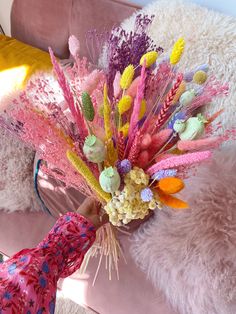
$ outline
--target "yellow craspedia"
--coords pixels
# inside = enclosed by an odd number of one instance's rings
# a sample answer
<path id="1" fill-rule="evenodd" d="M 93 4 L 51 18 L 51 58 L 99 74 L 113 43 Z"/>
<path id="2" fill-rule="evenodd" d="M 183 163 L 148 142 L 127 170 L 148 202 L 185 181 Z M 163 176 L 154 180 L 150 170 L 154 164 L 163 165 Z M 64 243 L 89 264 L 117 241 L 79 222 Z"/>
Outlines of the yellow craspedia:
<path id="1" fill-rule="evenodd" d="M 141 103 L 141 106 L 139 116 L 139 120 L 141 120 L 145 114 L 146 112 L 146 101 L 144 98 Z"/>
<path id="2" fill-rule="evenodd" d="M 128 136 L 129 128 L 130 125 L 128 121 L 127 123 L 122 126 L 119 130 L 121 132 L 122 132 L 124 137 L 127 137 Z"/>
<path id="3" fill-rule="evenodd" d="M 120 99 L 120 100 L 118 104 L 118 110 L 120 115 L 121 115 L 127 111 L 131 108 L 131 105 L 133 100 L 131 96 L 127 95 L 126 95 L 124 96 Z"/>
<path id="4" fill-rule="evenodd" d="M 177 64 L 179 61 L 183 53 L 185 45 L 185 40 L 183 38 L 179 38 L 174 45 L 171 53 L 170 59 L 170 63 L 173 65 Z"/>
<path id="5" fill-rule="evenodd" d="M 195 83 L 200 85 L 205 83 L 207 79 L 207 74 L 203 71 L 199 70 L 201 71 L 198 71 L 194 74 L 193 79 L 193 80 Z"/>
<path id="6" fill-rule="evenodd" d="M 130 65 L 126 67 L 122 74 L 120 81 L 120 85 L 123 90 L 124 90 L 128 89 L 131 84 L 133 80 L 135 70 L 133 65 Z"/>
<path id="7" fill-rule="evenodd" d="M 153 64 L 155 63 L 158 56 L 158 53 L 155 51 L 151 51 L 149 52 L 148 52 L 141 57 L 140 61 L 140 65 L 143 66 L 144 60 L 146 60 L 146 68 L 148 68 Z"/>

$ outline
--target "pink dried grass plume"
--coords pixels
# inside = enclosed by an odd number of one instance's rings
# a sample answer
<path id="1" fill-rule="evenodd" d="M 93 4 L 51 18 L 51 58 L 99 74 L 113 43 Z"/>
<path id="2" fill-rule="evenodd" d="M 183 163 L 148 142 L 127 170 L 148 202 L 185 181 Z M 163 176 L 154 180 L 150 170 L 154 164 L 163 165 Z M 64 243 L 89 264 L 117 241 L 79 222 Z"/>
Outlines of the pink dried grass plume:
<path id="1" fill-rule="evenodd" d="M 54 70 L 57 76 L 58 82 L 63 92 L 64 97 L 73 116 L 77 125 L 81 138 L 84 139 L 88 134 L 88 133 L 84 120 L 83 116 L 80 111 L 80 109 L 76 106 L 72 92 L 71 92 L 69 84 L 68 84 L 64 74 L 57 61 L 55 57 L 51 48 L 49 48 L 49 51 L 51 58 Z"/>
<path id="2" fill-rule="evenodd" d="M 84 92 L 85 91 L 91 95 L 98 87 L 98 85 L 102 82 L 100 81 L 104 81 L 104 76 L 102 72 L 98 70 L 94 70 L 86 77 L 85 78 L 81 85 L 80 89 Z"/>
<path id="3" fill-rule="evenodd" d="M 119 132 L 117 139 L 118 155 L 118 157 L 120 161 L 124 159 L 125 153 L 125 139 L 122 132 Z"/>
<path id="4" fill-rule="evenodd" d="M 131 84 L 127 91 L 127 94 L 133 98 L 135 98 L 137 93 L 137 91 L 139 84 L 140 80 L 140 76 L 138 76 L 138 77 L 134 79 L 134 80 Z"/>
<path id="5" fill-rule="evenodd" d="M 113 83 L 114 97 L 117 98 L 118 98 L 119 95 L 121 91 L 120 83 L 121 75 L 121 74 L 118 70 L 115 75 L 115 77 Z"/>
<path id="6" fill-rule="evenodd" d="M 188 108 L 187 113 L 190 114 L 197 109 L 211 102 L 215 98 L 213 97 L 227 96 L 229 91 L 229 85 L 227 84 L 223 84 L 215 79 L 215 77 L 211 77 L 206 84 L 204 88 L 203 94 L 195 98 L 195 99 L 190 105 Z"/>
<path id="7" fill-rule="evenodd" d="M 163 170 L 171 168 L 176 168 L 180 166 L 192 165 L 193 164 L 201 162 L 210 158 L 212 155 L 211 151 L 202 151 L 204 152 L 189 153 L 178 156 L 174 156 L 163 160 L 157 163 L 150 167 L 147 171 L 149 175 L 152 175 L 159 170 Z"/>
<path id="8" fill-rule="evenodd" d="M 225 138 L 220 136 L 216 137 L 213 137 L 196 140 L 182 140 L 178 141 L 177 146 L 177 148 L 181 151 L 193 151 L 207 149 L 212 149 L 220 146 L 225 140 Z"/>
<path id="9" fill-rule="evenodd" d="M 156 152 L 163 147 L 168 140 L 172 134 L 173 133 L 172 129 L 165 129 L 163 130 L 162 130 L 156 134 L 155 133 L 152 137 L 152 144 L 150 148 L 150 152 L 154 153 Z"/>
<path id="10" fill-rule="evenodd" d="M 131 163 L 133 165 L 137 164 L 138 158 L 140 152 L 141 140 L 140 134 L 139 131 L 135 138 L 131 147 L 131 148 L 129 152 L 128 159 Z"/>

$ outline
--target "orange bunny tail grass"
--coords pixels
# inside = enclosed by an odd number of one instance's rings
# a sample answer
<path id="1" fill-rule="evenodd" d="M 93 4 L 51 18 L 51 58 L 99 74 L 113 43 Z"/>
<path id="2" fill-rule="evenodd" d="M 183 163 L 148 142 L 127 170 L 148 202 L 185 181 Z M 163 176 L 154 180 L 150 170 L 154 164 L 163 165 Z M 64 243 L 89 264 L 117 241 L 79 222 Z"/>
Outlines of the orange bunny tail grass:
<path id="1" fill-rule="evenodd" d="M 166 194 L 174 194 L 180 192 L 184 187 L 185 186 L 183 181 L 181 179 L 173 177 L 167 177 L 162 179 L 161 179 L 158 184 L 159 189 L 163 191 Z"/>
<path id="2" fill-rule="evenodd" d="M 188 203 L 185 202 L 177 198 L 170 195 L 168 195 L 164 193 L 159 190 L 158 192 L 160 200 L 163 204 L 176 210 L 181 210 L 188 209 L 189 207 Z"/>

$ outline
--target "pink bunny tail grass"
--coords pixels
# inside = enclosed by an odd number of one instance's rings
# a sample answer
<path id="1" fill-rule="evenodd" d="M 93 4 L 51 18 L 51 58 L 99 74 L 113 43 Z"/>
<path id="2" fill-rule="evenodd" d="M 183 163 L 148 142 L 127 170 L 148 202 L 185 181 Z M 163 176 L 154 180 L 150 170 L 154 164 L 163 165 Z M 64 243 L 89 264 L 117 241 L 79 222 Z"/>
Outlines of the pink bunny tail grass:
<path id="1" fill-rule="evenodd" d="M 80 47 L 80 42 L 76 36 L 72 35 L 69 38 L 68 42 L 69 48 L 69 50 L 71 54 L 74 58 L 75 60 L 78 55 L 79 55 Z"/>
<path id="2" fill-rule="evenodd" d="M 157 153 L 159 149 L 161 149 L 166 143 L 169 139 L 173 132 L 172 129 L 166 129 L 162 130 L 156 134 L 155 133 L 152 137 L 152 144 L 150 146 L 150 152 L 155 153 Z"/>
<path id="3" fill-rule="evenodd" d="M 118 157 L 120 161 L 124 159 L 125 151 L 125 139 L 122 132 L 121 131 L 118 135 L 117 140 L 118 153 Z"/>
<path id="4" fill-rule="evenodd" d="M 156 122 L 154 126 L 153 132 L 155 132 L 155 130 L 161 127 L 165 120 L 167 116 L 168 111 L 171 106 L 173 102 L 173 100 L 179 88 L 179 87 L 183 80 L 183 75 L 182 73 L 178 75 L 176 83 L 174 85 L 169 92 L 163 105 L 160 112 L 157 117 L 156 120 Z"/>
<path id="5" fill-rule="evenodd" d="M 132 145 L 128 155 L 128 160 L 132 163 L 130 164 L 135 165 L 137 163 L 139 154 L 140 153 L 141 139 L 139 132 L 138 133 L 135 138 Z"/>
<path id="6" fill-rule="evenodd" d="M 86 77 L 84 81 L 81 85 L 81 91 L 85 91 L 91 95 L 92 94 L 94 90 L 96 90 L 99 84 L 104 78 L 103 74 L 99 71 L 98 70 L 94 70 Z"/>
<path id="7" fill-rule="evenodd" d="M 212 149 L 217 147 L 221 145 L 225 140 L 225 138 L 220 136 L 218 137 L 214 137 L 196 140 L 185 140 L 187 141 L 182 140 L 178 141 L 177 146 L 177 148 L 181 151 L 193 151 L 205 149 Z"/>
<path id="8" fill-rule="evenodd" d="M 163 160 L 157 163 L 148 169 L 147 172 L 149 175 L 153 175 L 156 171 L 163 170 L 171 168 L 177 168 L 175 167 L 190 165 L 201 162 L 208 159 L 212 156 L 212 152 L 210 151 L 202 151 L 204 152 L 200 152 L 190 153 L 178 156 L 174 156 Z"/>
<path id="9" fill-rule="evenodd" d="M 128 89 L 126 93 L 133 98 L 135 98 L 137 93 L 137 89 L 140 81 L 140 76 L 136 77 L 138 78 L 135 78 L 131 85 Z"/>
<path id="10" fill-rule="evenodd" d="M 69 86 L 68 82 L 66 80 L 64 73 L 60 67 L 57 61 L 51 48 L 49 46 L 49 51 L 54 70 L 57 76 L 57 79 L 60 86 L 63 92 L 64 97 L 73 116 L 80 132 L 80 135 L 83 140 L 88 134 L 84 120 L 79 108 L 76 108 L 74 101 L 74 98 Z"/>
<path id="11" fill-rule="evenodd" d="M 134 138 L 137 131 L 137 125 L 139 120 L 139 116 L 141 105 L 142 99 L 143 101 L 145 87 L 146 71 L 146 61 L 145 59 L 142 67 L 140 79 L 137 90 L 137 94 L 134 102 L 133 111 L 131 117 L 129 131 L 128 137 L 127 150 L 129 150 L 133 141 L 134 141 Z"/>
<path id="12" fill-rule="evenodd" d="M 121 73 L 118 71 L 117 70 L 113 83 L 114 96 L 116 99 L 119 95 L 121 91 L 120 82 L 121 77 Z"/>

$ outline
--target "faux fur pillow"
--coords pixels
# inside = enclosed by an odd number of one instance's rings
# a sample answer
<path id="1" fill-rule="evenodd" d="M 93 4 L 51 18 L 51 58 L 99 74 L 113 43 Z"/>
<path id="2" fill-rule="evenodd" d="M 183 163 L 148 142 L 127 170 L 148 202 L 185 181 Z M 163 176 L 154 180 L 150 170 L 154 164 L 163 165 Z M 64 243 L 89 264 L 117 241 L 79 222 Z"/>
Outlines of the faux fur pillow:
<path id="1" fill-rule="evenodd" d="M 134 236 L 132 244 L 132 253 L 135 260 L 155 286 L 163 291 L 174 308 L 185 314 L 236 314 L 236 174 L 236 147 L 229 149 L 222 150 L 215 155 L 214 160 L 200 167 L 195 177 L 188 180 L 182 198 L 188 200 L 191 206 L 191 210 L 181 213 L 177 213 L 162 211 L 157 214 L 151 222 L 147 222 Z"/>
<path id="2" fill-rule="evenodd" d="M 33 173 L 33 164 L 34 152 L 24 146 L 20 141 L 13 137 L 5 130 L 0 127 L 0 210 L 3 210 L 11 212 L 21 210 L 39 210 L 40 208 L 34 192 Z"/>

